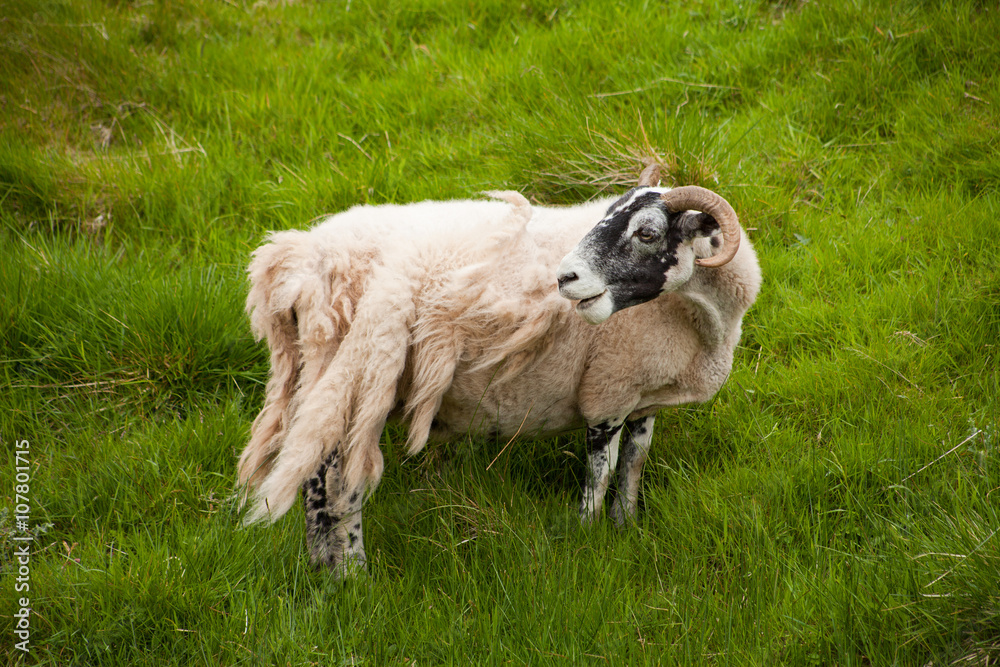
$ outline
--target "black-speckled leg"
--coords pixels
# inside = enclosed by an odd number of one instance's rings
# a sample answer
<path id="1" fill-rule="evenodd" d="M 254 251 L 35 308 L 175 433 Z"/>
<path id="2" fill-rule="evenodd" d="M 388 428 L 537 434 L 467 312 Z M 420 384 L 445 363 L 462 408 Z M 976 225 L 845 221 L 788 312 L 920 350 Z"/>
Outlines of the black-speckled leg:
<path id="1" fill-rule="evenodd" d="M 647 459 L 653 432 L 655 415 L 627 422 L 622 429 L 621 451 L 618 465 L 618 491 L 617 496 L 611 508 L 611 517 L 619 527 L 636 516 L 638 492 L 643 465 Z"/>
<path id="2" fill-rule="evenodd" d="M 586 442 L 588 457 L 588 476 L 580 508 L 580 518 L 583 523 L 590 523 L 599 515 L 610 480 L 611 473 L 614 469 L 618 458 L 619 439 L 621 434 L 622 421 L 614 422 L 610 421 L 588 426 L 586 434 Z"/>
<path id="3" fill-rule="evenodd" d="M 366 557 L 363 544 L 362 513 L 363 489 L 355 489 L 348 492 L 342 489 L 342 483 L 339 452 L 335 450 L 305 483 L 303 488 L 306 522 L 307 543 L 313 565 L 327 567 L 338 576 L 350 575 L 366 568 Z"/>

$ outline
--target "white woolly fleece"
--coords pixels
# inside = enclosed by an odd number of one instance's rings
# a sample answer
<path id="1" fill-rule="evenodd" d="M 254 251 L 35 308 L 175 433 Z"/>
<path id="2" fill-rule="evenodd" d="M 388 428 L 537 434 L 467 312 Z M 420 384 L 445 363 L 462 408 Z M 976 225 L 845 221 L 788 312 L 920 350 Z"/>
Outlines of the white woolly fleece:
<path id="1" fill-rule="evenodd" d="M 401 405 L 409 425 L 409 451 L 420 451 L 432 434 L 445 437 L 472 432 L 496 432 L 505 436 L 556 431 L 601 419 L 711 397 L 728 375 L 742 317 L 759 290 L 760 274 L 752 248 L 745 239 L 735 260 L 720 269 L 693 268 L 691 279 L 676 292 L 616 314 L 596 328 L 585 323 L 555 288 L 558 263 L 605 213 L 611 199 L 565 208 L 532 207 L 519 193 L 502 192 L 492 201 L 423 202 L 409 205 L 360 206 L 326 219 L 309 231 L 276 232 L 253 254 L 247 308 L 255 334 L 266 339 L 271 352 L 271 372 L 263 407 L 238 465 L 244 500 L 254 501 L 246 521 L 276 520 L 293 506 L 299 488 L 335 448 L 342 454 L 344 489 L 374 488 L 384 469 L 379 441 L 388 414 Z M 599 299 L 579 310 L 581 316 L 601 322 Z"/>

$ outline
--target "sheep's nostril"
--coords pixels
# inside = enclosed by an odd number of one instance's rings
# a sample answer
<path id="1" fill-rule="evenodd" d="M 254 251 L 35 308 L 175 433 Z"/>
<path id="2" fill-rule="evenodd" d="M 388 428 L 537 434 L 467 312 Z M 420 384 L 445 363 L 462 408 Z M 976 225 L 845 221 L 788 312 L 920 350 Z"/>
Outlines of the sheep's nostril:
<path id="1" fill-rule="evenodd" d="M 560 288 L 566 285 L 565 284 L 578 280 L 578 275 L 574 272 L 569 272 L 571 273 L 562 274 L 557 277 L 557 282 Z"/>

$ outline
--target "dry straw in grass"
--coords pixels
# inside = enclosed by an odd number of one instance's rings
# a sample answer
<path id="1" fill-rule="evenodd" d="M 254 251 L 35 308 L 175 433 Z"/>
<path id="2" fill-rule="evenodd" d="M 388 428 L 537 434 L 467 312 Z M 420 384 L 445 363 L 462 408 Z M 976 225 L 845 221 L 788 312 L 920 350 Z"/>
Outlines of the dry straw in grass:
<path id="1" fill-rule="evenodd" d="M 588 128 L 589 147 L 576 150 L 568 155 L 551 153 L 544 156 L 553 169 L 540 172 L 535 179 L 535 183 L 541 191 L 557 194 L 580 190 L 592 192 L 591 197 L 617 194 L 636 185 L 640 177 L 636 166 L 656 164 L 660 167 L 660 185 L 671 187 L 683 185 L 697 185 L 710 188 L 718 183 L 717 173 L 702 159 L 693 156 L 691 161 L 680 158 L 675 152 L 663 150 L 652 145 L 640 118 L 639 125 L 640 137 L 619 139 Z"/>

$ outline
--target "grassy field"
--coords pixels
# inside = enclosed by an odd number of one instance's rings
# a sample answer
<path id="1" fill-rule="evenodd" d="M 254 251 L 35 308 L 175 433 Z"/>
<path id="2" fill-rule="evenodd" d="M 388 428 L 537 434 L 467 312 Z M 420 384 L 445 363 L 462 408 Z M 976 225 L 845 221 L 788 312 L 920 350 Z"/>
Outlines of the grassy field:
<path id="1" fill-rule="evenodd" d="M 484 1 L 0 0 L 0 432 L 4 457 L 0 477 L 0 662 L 63 665 L 398 665 L 457 664 L 988 665 L 1000 660 L 1000 224 L 1000 10 L 992 2 L 871 2 L 567 0 Z M 766 284 L 747 318 L 732 377 L 713 402 L 662 413 L 643 485 L 640 520 L 627 530 L 578 526 L 575 509 L 583 480 L 582 439 L 455 442 L 407 460 L 398 429 L 385 432 L 387 475 L 365 511 L 371 577 L 342 585 L 308 565 L 301 508 L 272 527 L 243 528 L 231 501 L 236 459 L 262 400 L 268 360 L 243 314 L 246 263 L 267 230 L 294 227 L 355 204 L 467 197 L 488 189 L 517 189 L 540 203 L 571 203 L 628 188 L 649 148 L 664 158 L 669 183 L 711 186 L 733 202 L 759 253 Z M 15 521 L 17 451 L 30 467 L 30 591 L 16 592 L 22 531 Z M 14 648 L 19 597 L 30 597 L 30 654 Z"/>

